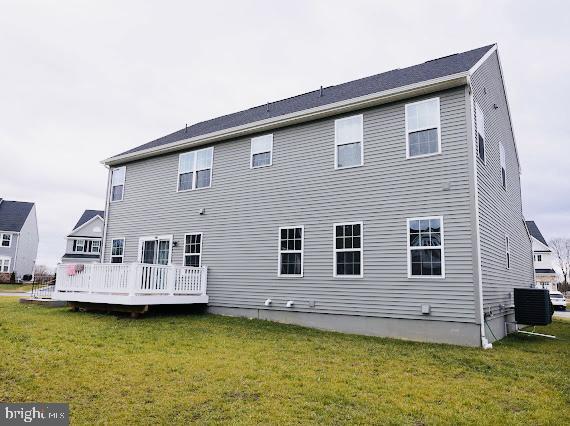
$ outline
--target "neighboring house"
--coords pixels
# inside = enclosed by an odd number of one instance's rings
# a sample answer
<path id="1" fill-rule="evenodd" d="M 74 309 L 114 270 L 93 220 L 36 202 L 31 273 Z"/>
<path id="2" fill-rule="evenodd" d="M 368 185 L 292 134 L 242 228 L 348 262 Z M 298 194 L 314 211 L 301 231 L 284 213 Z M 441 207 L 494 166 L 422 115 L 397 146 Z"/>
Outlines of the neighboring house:
<path id="1" fill-rule="evenodd" d="M 165 295 L 163 300 L 177 300 L 186 266 L 207 269 L 207 299 L 209 312 L 266 319 L 355 333 L 478 346 L 505 335 L 505 321 L 513 319 L 513 288 L 533 286 L 532 246 L 522 214 L 519 161 L 496 44 L 315 91 L 199 123 L 105 160 L 109 175 L 103 254 L 103 264 L 129 262 L 129 271 L 143 271 L 142 281 L 116 266 L 118 288 L 135 288 L 128 303 L 142 303 L 135 294 L 153 291 L 148 303 L 159 303 L 157 293 Z M 75 295 L 73 277 L 61 277 L 66 300 L 119 302 L 102 294 Z M 152 280 L 144 273 L 155 270 Z"/>
<path id="2" fill-rule="evenodd" d="M 536 224 L 534 221 L 527 221 L 526 223 L 532 238 L 532 244 L 535 273 L 535 286 L 538 288 L 543 288 L 552 291 L 557 291 L 558 276 L 556 272 L 552 267 L 554 259 L 552 250 Z"/>
<path id="3" fill-rule="evenodd" d="M 85 263 L 100 262 L 101 246 L 104 224 L 104 211 L 96 210 L 85 210 L 71 232 L 66 238 L 66 251 L 61 260 L 62 263 Z"/>
<path id="4" fill-rule="evenodd" d="M 28 202 L 10 201 L 0 198 L 0 282 L 8 280 L 13 271 L 18 281 L 27 276 L 32 277 L 36 261 L 39 239 L 35 204 Z"/>

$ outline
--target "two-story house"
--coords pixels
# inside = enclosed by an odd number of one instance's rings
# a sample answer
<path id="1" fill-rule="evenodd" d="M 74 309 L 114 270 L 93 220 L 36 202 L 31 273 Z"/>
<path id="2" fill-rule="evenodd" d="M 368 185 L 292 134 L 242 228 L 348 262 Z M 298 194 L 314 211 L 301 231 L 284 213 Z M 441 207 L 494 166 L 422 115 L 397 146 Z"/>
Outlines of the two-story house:
<path id="1" fill-rule="evenodd" d="M 527 221 L 526 223 L 531 236 L 535 274 L 535 287 L 547 289 L 551 291 L 557 291 L 558 276 L 556 272 L 553 268 L 553 252 L 540 230 L 534 221 Z"/>
<path id="2" fill-rule="evenodd" d="M 58 297 L 63 300 L 127 304 L 206 303 L 211 313 L 259 318 L 347 332 L 488 347 L 488 340 L 505 336 L 505 321 L 513 319 L 513 287 L 533 285 L 532 247 L 522 213 L 519 160 L 496 44 L 310 92 L 199 123 L 105 160 L 109 172 L 102 266 L 61 275 Z M 115 277 L 101 278 L 101 267 Z"/>
<path id="3" fill-rule="evenodd" d="M 96 210 L 85 210 L 66 239 L 66 250 L 61 260 L 62 263 L 85 263 L 100 262 L 102 238 L 104 225 L 104 211 Z"/>
<path id="4" fill-rule="evenodd" d="M 0 198 L 0 282 L 8 282 L 12 273 L 14 273 L 17 280 L 26 279 L 31 281 L 36 261 L 39 239 L 35 204 L 30 202 L 11 201 Z"/>

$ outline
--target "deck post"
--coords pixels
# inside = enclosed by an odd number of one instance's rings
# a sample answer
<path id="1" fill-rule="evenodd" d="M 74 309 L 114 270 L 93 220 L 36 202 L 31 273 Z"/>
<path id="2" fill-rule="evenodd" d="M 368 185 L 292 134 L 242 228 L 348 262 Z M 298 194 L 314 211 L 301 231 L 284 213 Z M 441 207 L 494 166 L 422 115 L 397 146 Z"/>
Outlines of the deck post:
<path id="1" fill-rule="evenodd" d="M 137 287 L 137 283 L 140 282 L 138 264 L 136 263 L 132 263 L 129 265 L 128 280 L 128 292 L 129 296 L 134 296 L 136 292 Z"/>
<path id="2" fill-rule="evenodd" d="M 167 272 L 167 288 L 169 295 L 173 296 L 175 289 L 175 282 L 177 269 L 176 267 L 172 265 L 168 267 Z"/>
<path id="3" fill-rule="evenodd" d="M 202 266 L 201 275 L 200 274 L 201 282 L 201 292 L 199 292 L 203 295 L 206 294 L 207 280 L 207 266 Z"/>

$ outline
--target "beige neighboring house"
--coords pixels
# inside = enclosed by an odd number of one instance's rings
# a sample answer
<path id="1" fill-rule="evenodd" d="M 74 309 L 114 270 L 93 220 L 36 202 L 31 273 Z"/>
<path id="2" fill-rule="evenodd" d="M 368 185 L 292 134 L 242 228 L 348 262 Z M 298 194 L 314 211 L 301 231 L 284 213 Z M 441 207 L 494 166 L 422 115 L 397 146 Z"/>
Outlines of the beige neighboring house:
<path id="1" fill-rule="evenodd" d="M 104 225 L 104 211 L 94 210 L 85 210 L 71 232 L 66 238 L 66 251 L 61 260 L 62 263 L 89 263 L 100 262 L 101 244 Z"/>
<path id="2" fill-rule="evenodd" d="M 535 270 L 535 286 L 538 288 L 543 288 L 552 291 L 557 291 L 558 276 L 556 272 L 553 268 L 553 263 L 554 259 L 552 250 L 536 224 L 534 221 L 527 221 L 526 223 L 532 238 L 533 257 Z"/>

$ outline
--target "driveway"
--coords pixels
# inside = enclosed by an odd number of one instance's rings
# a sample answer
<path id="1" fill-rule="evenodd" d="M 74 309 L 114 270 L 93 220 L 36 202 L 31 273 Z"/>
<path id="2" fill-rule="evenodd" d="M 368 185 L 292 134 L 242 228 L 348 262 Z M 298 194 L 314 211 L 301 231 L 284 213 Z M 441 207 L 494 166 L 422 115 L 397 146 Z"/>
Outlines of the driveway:
<path id="1" fill-rule="evenodd" d="M 0 292 L 0 297 L 10 297 L 8 296 L 15 297 L 25 297 L 30 296 L 30 293 L 24 292 Z"/>
<path id="2" fill-rule="evenodd" d="M 570 319 L 570 310 L 567 309 L 566 311 L 555 311 L 554 316 L 558 318 L 561 318 Z"/>

